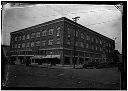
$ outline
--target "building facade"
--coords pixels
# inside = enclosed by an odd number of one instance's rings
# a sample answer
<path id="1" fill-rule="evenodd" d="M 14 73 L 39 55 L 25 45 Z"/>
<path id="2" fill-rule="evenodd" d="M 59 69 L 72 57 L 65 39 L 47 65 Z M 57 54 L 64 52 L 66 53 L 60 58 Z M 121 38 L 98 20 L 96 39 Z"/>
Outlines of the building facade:
<path id="1" fill-rule="evenodd" d="M 18 31 L 12 32 L 11 33 L 11 43 L 10 41 L 11 49 L 11 57 L 22 60 L 26 58 L 30 58 L 36 55 L 40 55 L 44 57 L 45 58 L 51 57 L 52 58 L 56 57 L 60 59 L 60 64 L 73 64 L 73 60 L 72 60 L 74 56 L 74 51 L 75 53 L 75 59 L 77 63 L 78 64 L 82 64 L 87 61 L 92 61 L 105 62 L 108 60 L 112 60 L 112 55 L 114 51 L 115 47 L 115 43 L 114 40 L 111 39 L 102 35 L 87 28 L 83 26 L 64 17 L 44 23 L 34 26 L 23 29 Z M 76 37 L 75 35 L 75 30 L 76 32 Z M 75 47 L 75 52 L 74 49 L 74 45 Z"/>

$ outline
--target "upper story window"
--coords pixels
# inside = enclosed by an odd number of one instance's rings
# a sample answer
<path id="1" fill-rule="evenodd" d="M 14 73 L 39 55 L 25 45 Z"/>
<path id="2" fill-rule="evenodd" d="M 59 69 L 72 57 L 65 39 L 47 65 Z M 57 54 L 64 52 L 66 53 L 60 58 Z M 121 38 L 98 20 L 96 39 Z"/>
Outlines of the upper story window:
<path id="1" fill-rule="evenodd" d="M 78 41 L 76 41 L 75 46 L 78 46 L 78 44 L 79 46 Z"/>
<path id="2" fill-rule="evenodd" d="M 78 37 L 78 31 L 76 31 L 76 37 Z"/>
<path id="3" fill-rule="evenodd" d="M 100 47 L 100 51 L 102 51 L 102 47 Z"/>
<path id="4" fill-rule="evenodd" d="M 29 47 L 30 43 L 28 42 L 26 45 L 26 47 Z"/>
<path id="5" fill-rule="evenodd" d="M 87 42 L 86 47 L 87 48 L 89 48 L 89 44 Z"/>
<path id="6" fill-rule="evenodd" d="M 92 50 L 94 50 L 94 46 L 92 44 Z"/>
<path id="7" fill-rule="evenodd" d="M 19 40 L 21 40 L 21 36 L 19 36 Z"/>
<path id="8" fill-rule="evenodd" d="M 21 46 L 21 44 L 18 44 L 18 48 L 22 47 Z"/>
<path id="9" fill-rule="evenodd" d="M 90 40 L 90 36 L 88 34 L 87 36 L 87 40 Z"/>
<path id="10" fill-rule="evenodd" d="M 17 48 L 17 44 L 15 44 L 15 48 Z"/>
<path id="11" fill-rule="evenodd" d="M 42 42 L 42 46 L 45 46 L 46 44 L 46 40 L 43 40 Z"/>
<path id="12" fill-rule="evenodd" d="M 100 39 L 100 44 L 102 44 L 102 41 Z"/>
<path id="13" fill-rule="evenodd" d="M 98 47 L 96 45 L 95 49 L 98 50 Z"/>
<path id="14" fill-rule="evenodd" d="M 32 42 L 31 43 L 31 47 L 34 47 L 34 44 L 36 43 Z"/>
<path id="15" fill-rule="evenodd" d="M 49 39 L 48 44 L 49 45 L 53 45 L 53 39 Z"/>
<path id="16" fill-rule="evenodd" d="M 40 41 L 37 41 L 36 44 L 36 46 L 40 46 Z"/>
<path id="17" fill-rule="evenodd" d="M 61 31 L 59 26 L 57 29 L 57 36 L 60 36 L 60 31 Z"/>
<path id="18" fill-rule="evenodd" d="M 53 35 L 53 30 L 55 29 L 49 29 L 49 35 Z"/>
<path id="19" fill-rule="evenodd" d="M 96 37 L 96 43 L 98 43 L 98 39 Z"/>
<path id="20" fill-rule="evenodd" d="M 109 42 L 109 47 L 111 47 L 111 44 Z"/>
<path id="21" fill-rule="evenodd" d="M 36 35 L 36 37 L 40 37 L 40 32 L 37 32 Z"/>
<path id="22" fill-rule="evenodd" d="M 25 43 L 22 43 L 22 48 L 24 48 L 25 47 Z"/>
<path id="23" fill-rule="evenodd" d="M 60 44 L 60 37 L 59 39 L 58 37 L 57 42 L 56 44 Z"/>
<path id="24" fill-rule="evenodd" d="M 35 38 L 35 33 L 32 33 L 31 36 L 31 38 Z"/>
<path id="25" fill-rule="evenodd" d="M 67 43 L 69 46 L 71 43 L 71 42 L 68 38 Z"/>
<path id="26" fill-rule="evenodd" d="M 26 39 L 30 39 L 30 35 L 28 34 L 27 33 Z"/>
<path id="27" fill-rule="evenodd" d="M 84 35 L 85 34 L 81 33 L 81 38 L 84 39 Z"/>
<path id="28" fill-rule="evenodd" d="M 17 37 L 15 37 L 15 41 L 17 41 Z"/>
<path id="29" fill-rule="evenodd" d="M 94 42 L 94 38 L 92 36 L 92 42 Z"/>
<path id="30" fill-rule="evenodd" d="M 42 32 L 42 36 L 46 36 L 46 30 L 43 30 Z"/>
<path id="31" fill-rule="evenodd" d="M 82 42 L 80 42 L 81 47 L 85 48 L 84 47 L 84 43 Z"/>
<path id="32" fill-rule="evenodd" d="M 25 40 L 25 34 L 22 38 L 22 40 Z"/>

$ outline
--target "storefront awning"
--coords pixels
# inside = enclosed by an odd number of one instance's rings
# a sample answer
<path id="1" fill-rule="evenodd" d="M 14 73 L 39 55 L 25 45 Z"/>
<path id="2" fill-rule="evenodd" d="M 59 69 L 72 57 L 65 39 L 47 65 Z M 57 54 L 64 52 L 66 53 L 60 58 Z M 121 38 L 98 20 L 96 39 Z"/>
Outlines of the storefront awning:
<path id="1" fill-rule="evenodd" d="M 43 58 L 59 58 L 60 60 L 60 55 L 48 55 Z"/>

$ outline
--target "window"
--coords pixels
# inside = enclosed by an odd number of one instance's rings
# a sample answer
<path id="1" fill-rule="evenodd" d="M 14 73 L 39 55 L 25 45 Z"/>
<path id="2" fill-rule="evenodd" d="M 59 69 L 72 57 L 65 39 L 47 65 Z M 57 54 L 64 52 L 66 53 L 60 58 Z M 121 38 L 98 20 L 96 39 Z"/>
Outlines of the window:
<path id="1" fill-rule="evenodd" d="M 25 43 L 22 43 L 22 48 L 24 48 L 25 47 Z"/>
<path id="2" fill-rule="evenodd" d="M 36 35 L 36 37 L 40 37 L 40 32 L 37 32 Z"/>
<path id="3" fill-rule="evenodd" d="M 89 48 L 89 44 L 86 44 L 86 48 Z"/>
<path id="4" fill-rule="evenodd" d="M 92 42 L 94 42 L 94 38 L 92 36 Z"/>
<path id="5" fill-rule="evenodd" d="M 30 39 L 30 35 L 28 34 L 27 33 L 26 39 Z"/>
<path id="6" fill-rule="evenodd" d="M 96 43 L 98 43 L 98 39 L 96 39 Z"/>
<path id="7" fill-rule="evenodd" d="M 17 44 L 15 44 L 15 48 L 17 48 Z"/>
<path id="8" fill-rule="evenodd" d="M 109 47 L 111 47 L 111 44 L 109 42 Z"/>
<path id="9" fill-rule="evenodd" d="M 55 29 L 49 29 L 49 35 L 53 35 L 53 30 Z"/>
<path id="10" fill-rule="evenodd" d="M 90 38 L 88 34 L 87 36 L 87 40 L 90 40 Z"/>
<path id="11" fill-rule="evenodd" d="M 77 40 L 75 46 L 78 46 L 78 42 Z"/>
<path id="12" fill-rule="evenodd" d="M 15 41 L 17 41 L 17 37 L 15 37 Z"/>
<path id="13" fill-rule="evenodd" d="M 98 50 L 98 49 L 96 45 L 96 50 Z"/>
<path id="14" fill-rule="evenodd" d="M 40 46 L 40 41 L 37 41 L 36 44 L 36 46 Z"/>
<path id="15" fill-rule="evenodd" d="M 58 27 L 57 30 L 57 36 L 60 36 L 60 27 Z"/>
<path id="16" fill-rule="evenodd" d="M 100 51 L 102 51 L 102 48 L 100 46 Z"/>
<path id="17" fill-rule="evenodd" d="M 43 31 L 42 32 L 42 36 L 46 36 L 46 30 L 45 30 Z"/>
<path id="18" fill-rule="evenodd" d="M 78 31 L 76 31 L 76 37 L 78 37 Z"/>
<path id="19" fill-rule="evenodd" d="M 102 41 L 100 39 L 100 44 L 102 44 Z"/>
<path id="20" fill-rule="evenodd" d="M 21 36 L 19 36 L 19 40 L 21 40 Z"/>
<path id="21" fill-rule="evenodd" d="M 57 42 L 56 44 L 60 44 L 60 37 L 59 39 L 58 37 Z"/>
<path id="22" fill-rule="evenodd" d="M 22 40 L 25 40 L 25 34 L 22 38 Z"/>
<path id="23" fill-rule="evenodd" d="M 35 38 L 35 33 L 32 33 L 31 36 L 31 38 Z"/>
<path id="24" fill-rule="evenodd" d="M 85 34 L 81 33 L 81 38 L 84 39 L 84 35 Z"/>
<path id="25" fill-rule="evenodd" d="M 71 43 L 69 39 L 67 41 L 68 46 L 69 45 L 71 44 Z"/>
<path id="26" fill-rule="evenodd" d="M 18 48 L 20 48 L 21 44 L 18 44 Z"/>
<path id="27" fill-rule="evenodd" d="M 31 47 L 34 47 L 34 42 L 31 42 Z"/>
<path id="28" fill-rule="evenodd" d="M 42 41 L 42 46 L 45 46 L 46 45 L 46 41 L 44 41 L 46 40 Z"/>
<path id="29" fill-rule="evenodd" d="M 92 44 L 92 50 L 94 50 L 94 46 Z"/>
<path id="30" fill-rule="evenodd" d="M 48 41 L 48 45 L 53 45 L 53 39 L 51 39 Z"/>
<path id="31" fill-rule="evenodd" d="M 26 47 L 29 47 L 30 43 L 28 42 L 26 45 Z"/>
<path id="32" fill-rule="evenodd" d="M 84 46 L 83 42 L 80 42 L 81 47 L 85 47 Z"/>

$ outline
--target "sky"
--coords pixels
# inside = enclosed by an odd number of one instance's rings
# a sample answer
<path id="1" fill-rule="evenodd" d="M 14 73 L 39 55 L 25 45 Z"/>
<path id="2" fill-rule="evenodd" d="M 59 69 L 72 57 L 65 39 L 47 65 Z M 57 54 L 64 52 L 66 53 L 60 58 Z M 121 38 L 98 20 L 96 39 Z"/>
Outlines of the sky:
<path id="1" fill-rule="evenodd" d="M 29 27 L 35 25 L 43 23 L 49 21 L 59 18 L 64 17 L 66 17 L 71 20 L 78 15 L 81 18 L 76 22 L 99 33 L 112 39 L 116 38 L 115 43 L 116 50 L 119 50 L 120 53 L 122 53 L 122 15 L 120 11 L 113 5 L 103 5 L 85 4 L 40 4 L 30 5 L 26 5 L 23 7 L 13 6 L 13 8 L 9 2 L 8 4 L 4 5 L 2 9 L 2 44 L 9 45 L 10 45 L 10 32 L 16 31 L 21 29 Z"/>

